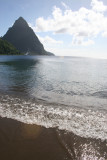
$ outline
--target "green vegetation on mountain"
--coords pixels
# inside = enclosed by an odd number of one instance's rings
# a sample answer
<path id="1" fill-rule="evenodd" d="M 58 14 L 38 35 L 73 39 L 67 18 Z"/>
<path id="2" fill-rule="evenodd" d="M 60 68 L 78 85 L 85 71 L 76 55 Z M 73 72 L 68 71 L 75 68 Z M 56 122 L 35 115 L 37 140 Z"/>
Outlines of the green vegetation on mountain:
<path id="1" fill-rule="evenodd" d="M 0 55 L 17 55 L 21 53 L 11 44 L 5 40 L 2 40 L 0 37 Z"/>

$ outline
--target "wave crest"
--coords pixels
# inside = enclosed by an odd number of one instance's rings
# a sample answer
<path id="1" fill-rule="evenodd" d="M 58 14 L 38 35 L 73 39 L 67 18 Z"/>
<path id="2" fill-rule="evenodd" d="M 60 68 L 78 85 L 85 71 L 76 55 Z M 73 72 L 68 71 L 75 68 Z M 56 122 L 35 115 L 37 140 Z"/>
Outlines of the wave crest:
<path id="1" fill-rule="evenodd" d="M 103 140 L 107 140 L 107 113 L 103 111 L 96 111 L 83 109 L 77 108 L 73 106 L 67 106 L 69 107 L 59 104 L 51 104 L 40 101 L 28 100 L 7 96 L 2 96 L 0 99 L 0 115 L 1 117 L 5 117 L 15 119 L 22 122 L 30 124 L 35 124 L 45 126 L 46 128 L 53 127 L 57 127 L 62 130 L 72 131 L 73 133 L 82 137 L 99 139 Z"/>

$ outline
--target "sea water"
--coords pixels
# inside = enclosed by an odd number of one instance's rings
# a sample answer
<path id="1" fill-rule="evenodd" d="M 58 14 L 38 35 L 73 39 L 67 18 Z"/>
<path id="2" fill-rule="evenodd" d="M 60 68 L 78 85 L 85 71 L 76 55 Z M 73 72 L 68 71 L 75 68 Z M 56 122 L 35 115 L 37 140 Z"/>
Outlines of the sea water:
<path id="1" fill-rule="evenodd" d="M 30 124 L 36 124 L 44 126 L 48 128 L 51 127 L 58 127 L 58 129 L 65 130 L 73 133 L 79 136 L 87 138 L 91 138 L 100 139 L 103 141 L 107 140 L 107 60 L 101 59 L 82 58 L 76 57 L 67 57 L 29 56 L 0 56 L 0 107 L 0 116 L 5 117 L 11 118 Z"/>

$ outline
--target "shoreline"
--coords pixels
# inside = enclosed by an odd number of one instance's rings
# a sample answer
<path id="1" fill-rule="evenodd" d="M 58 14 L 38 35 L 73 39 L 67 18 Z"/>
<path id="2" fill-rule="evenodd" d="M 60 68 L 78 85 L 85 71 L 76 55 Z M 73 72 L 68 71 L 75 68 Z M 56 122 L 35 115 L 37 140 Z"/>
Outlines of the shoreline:
<path id="1" fill-rule="evenodd" d="M 89 159 L 89 158 L 93 160 L 97 157 L 98 159 L 102 158 L 103 160 L 107 160 L 107 142 L 105 141 L 102 142 L 100 139 L 83 138 L 73 134 L 74 133 L 63 131 L 65 130 L 59 130 L 56 128 L 46 128 L 41 126 L 30 124 L 23 123 L 9 118 L 4 118 L 0 117 L 0 159 L 5 160 L 29 160 L 29 159 L 33 160 L 37 159 L 38 160 L 66 160 L 64 159 L 70 160 L 74 159 L 72 160 L 81 159 L 79 160 Z"/>

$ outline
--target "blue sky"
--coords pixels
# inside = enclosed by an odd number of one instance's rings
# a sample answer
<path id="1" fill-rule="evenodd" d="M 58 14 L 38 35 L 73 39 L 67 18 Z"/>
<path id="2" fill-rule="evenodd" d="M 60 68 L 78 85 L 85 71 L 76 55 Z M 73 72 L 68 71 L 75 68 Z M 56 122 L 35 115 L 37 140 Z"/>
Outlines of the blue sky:
<path id="1" fill-rule="evenodd" d="M 103 58 L 107 58 L 107 0 L 0 0 L 0 36 L 3 36 L 5 34 L 9 27 L 11 27 L 15 20 L 21 16 L 27 21 L 41 41 L 44 45 L 45 49 L 56 54 L 60 56 L 81 56 L 88 57 Z"/>

